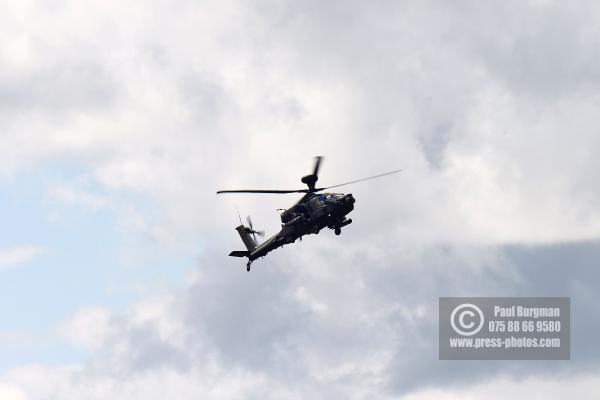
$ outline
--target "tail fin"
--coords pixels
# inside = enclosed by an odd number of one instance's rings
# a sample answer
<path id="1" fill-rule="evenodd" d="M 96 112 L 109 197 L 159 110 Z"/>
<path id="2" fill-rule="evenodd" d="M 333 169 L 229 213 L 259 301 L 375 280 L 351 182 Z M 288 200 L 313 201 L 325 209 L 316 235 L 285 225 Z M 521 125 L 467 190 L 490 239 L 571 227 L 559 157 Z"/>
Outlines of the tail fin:
<path id="1" fill-rule="evenodd" d="M 257 244 L 253 238 L 248 231 L 246 227 L 243 224 L 235 228 L 238 232 L 240 236 L 246 247 L 250 253 L 256 249 L 257 245 Z"/>

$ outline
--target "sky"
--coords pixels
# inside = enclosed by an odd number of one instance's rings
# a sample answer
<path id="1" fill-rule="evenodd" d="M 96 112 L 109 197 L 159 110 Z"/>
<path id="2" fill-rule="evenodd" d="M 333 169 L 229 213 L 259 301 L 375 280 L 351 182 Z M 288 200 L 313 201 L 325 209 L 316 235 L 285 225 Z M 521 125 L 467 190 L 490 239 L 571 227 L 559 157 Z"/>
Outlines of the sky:
<path id="1" fill-rule="evenodd" d="M 600 8 L 596 2 L 520 1 L 489 2 L 395 1 L 131 1 L 126 3 L 59 1 L 0 2 L 0 398 L 4 400 L 73 399 L 394 399 L 409 400 L 589 398 L 600 390 L 600 315 L 600 156 Z M 440 296 L 569 296 L 572 304 L 571 361 L 438 361 L 437 306 Z M 215 195 L 216 190 L 243 187 L 301 189 L 300 177 L 309 173 L 315 155 L 324 155 L 318 183 L 326 186 L 399 168 L 402 173 L 338 189 L 357 198 L 351 224 L 338 237 L 328 230 L 271 253 L 246 272 L 244 260 L 226 256 L 243 245 L 234 229 L 238 222 L 236 208 L 272 235 L 280 228 L 277 209 L 292 206 L 297 196 Z"/>

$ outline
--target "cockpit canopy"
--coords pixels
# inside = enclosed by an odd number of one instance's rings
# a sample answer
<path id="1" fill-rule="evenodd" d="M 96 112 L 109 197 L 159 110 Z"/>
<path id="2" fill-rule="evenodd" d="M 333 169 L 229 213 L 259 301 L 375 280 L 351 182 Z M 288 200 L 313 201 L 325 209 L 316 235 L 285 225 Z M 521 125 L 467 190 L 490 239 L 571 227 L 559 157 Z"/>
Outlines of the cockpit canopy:
<path id="1" fill-rule="evenodd" d="M 333 203 L 344 198 L 345 196 L 344 194 L 340 193 L 324 193 L 322 194 L 316 195 L 320 202 L 327 204 L 329 203 Z"/>

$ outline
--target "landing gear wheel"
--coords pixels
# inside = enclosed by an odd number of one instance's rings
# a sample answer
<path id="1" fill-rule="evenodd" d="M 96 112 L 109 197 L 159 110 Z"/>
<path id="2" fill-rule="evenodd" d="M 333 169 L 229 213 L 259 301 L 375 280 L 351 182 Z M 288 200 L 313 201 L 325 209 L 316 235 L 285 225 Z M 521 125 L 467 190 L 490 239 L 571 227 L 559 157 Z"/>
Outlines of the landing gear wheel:
<path id="1" fill-rule="evenodd" d="M 247 264 L 247 271 L 249 272 L 251 268 L 250 266 L 251 264 L 249 261 Z"/>
<path id="2" fill-rule="evenodd" d="M 335 228 L 334 232 L 336 236 L 337 235 L 340 235 L 341 233 L 341 229 L 339 228 Z"/>

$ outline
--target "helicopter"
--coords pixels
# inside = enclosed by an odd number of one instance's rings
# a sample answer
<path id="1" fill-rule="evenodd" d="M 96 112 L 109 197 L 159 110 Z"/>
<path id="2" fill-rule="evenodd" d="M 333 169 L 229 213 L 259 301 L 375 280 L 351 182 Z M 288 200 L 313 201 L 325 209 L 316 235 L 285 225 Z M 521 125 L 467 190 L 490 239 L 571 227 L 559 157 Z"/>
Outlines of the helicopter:
<path id="1" fill-rule="evenodd" d="M 302 197 L 288 209 L 281 209 L 281 231 L 259 244 L 255 235 L 264 236 L 264 231 L 258 231 L 254 229 L 251 218 L 247 217 L 248 226 L 244 225 L 239 215 L 240 225 L 235 228 L 242 240 L 247 250 L 232 251 L 228 256 L 237 257 L 248 257 L 247 271 L 250 271 L 252 262 L 274 250 L 285 245 L 290 244 L 308 234 L 317 234 L 326 227 L 333 230 L 336 235 L 341 235 L 341 228 L 353 223 L 347 216 L 354 208 L 355 200 L 352 194 L 322 192 L 326 190 L 359 182 L 382 177 L 400 172 L 400 169 L 387 172 L 327 187 L 315 187 L 319 177 L 318 175 L 323 156 L 316 156 L 312 173 L 301 178 L 301 182 L 307 185 L 307 189 L 285 190 L 258 190 L 254 189 L 232 190 L 219 190 L 216 194 L 237 193 L 280 194 L 303 193 Z"/>

